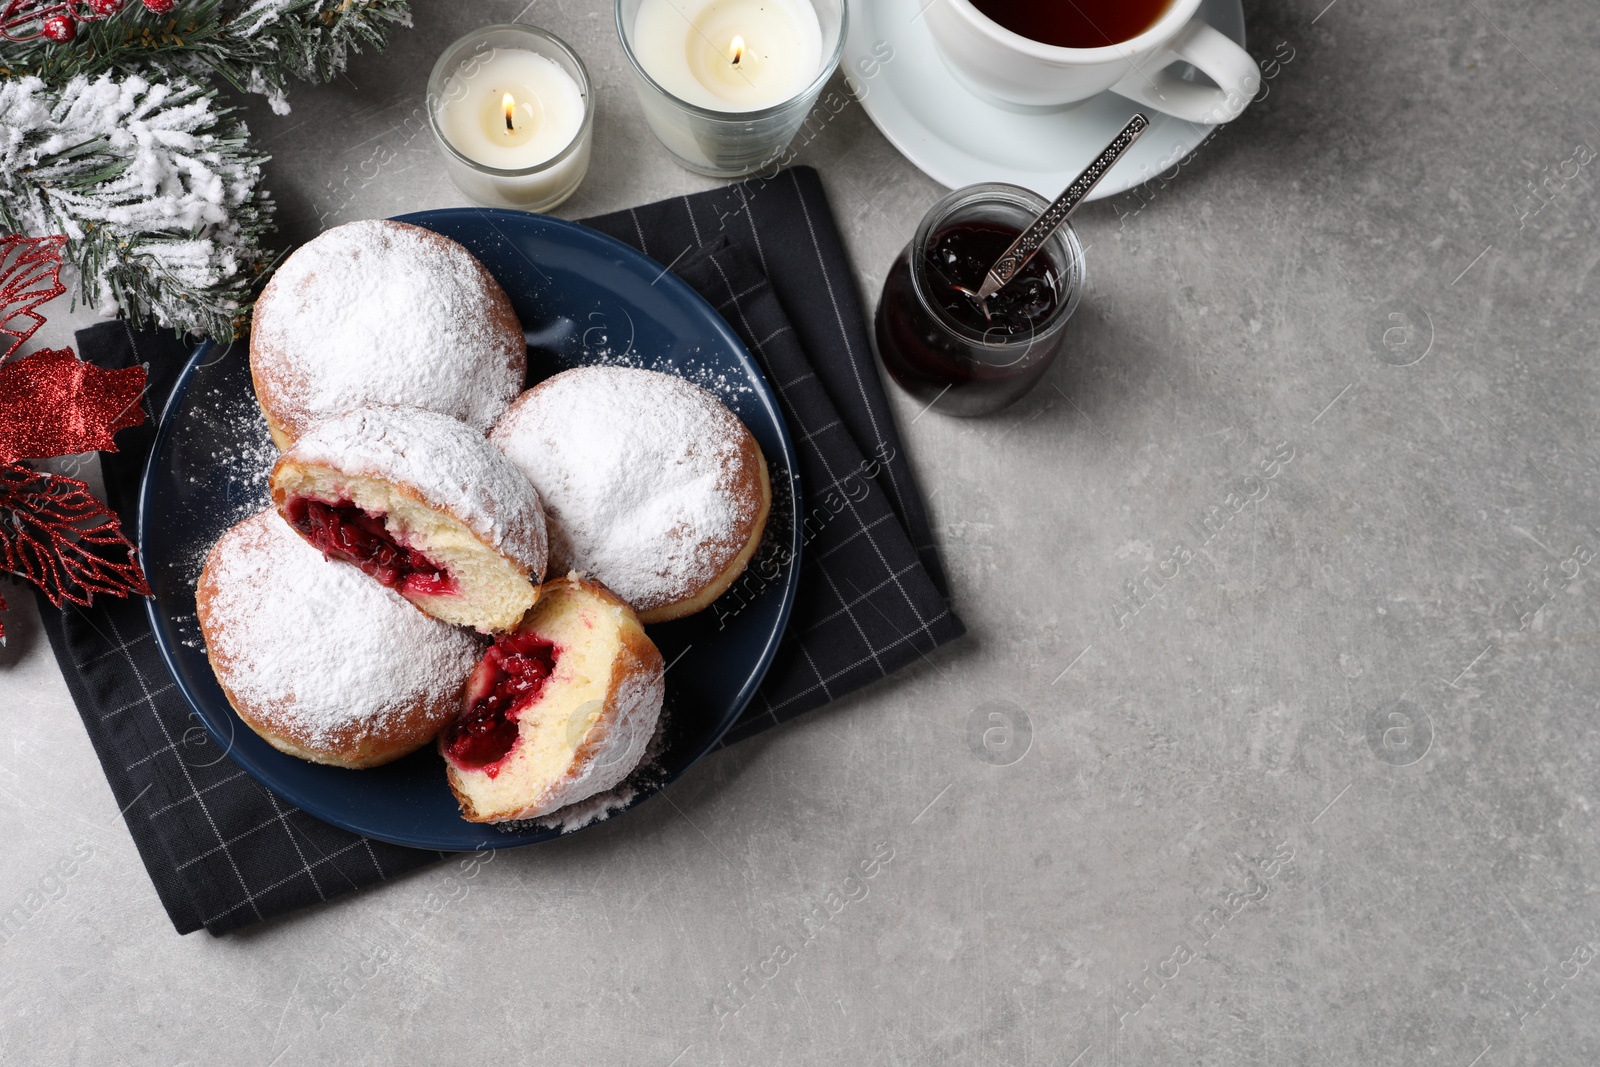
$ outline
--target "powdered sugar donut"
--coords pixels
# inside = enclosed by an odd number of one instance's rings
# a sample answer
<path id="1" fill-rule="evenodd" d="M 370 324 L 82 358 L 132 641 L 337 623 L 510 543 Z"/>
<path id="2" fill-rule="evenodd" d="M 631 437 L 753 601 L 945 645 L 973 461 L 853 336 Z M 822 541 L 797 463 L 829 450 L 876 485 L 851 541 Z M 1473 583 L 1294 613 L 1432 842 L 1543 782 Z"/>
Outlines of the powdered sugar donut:
<path id="1" fill-rule="evenodd" d="M 283 450 L 321 421 L 373 404 L 421 407 L 451 415 L 484 432 L 521 388 L 526 373 L 526 348 L 522 330 L 508 298 L 488 271 L 462 246 L 427 229 L 389 220 L 367 220 L 331 228 L 293 253 L 278 269 L 254 306 L 249 358 L 257 397 L 277 446 Z"/>
<path id="2" fill-rule="evenodd" d="M 665 621 L 704 609 L 734 582 L 758 548 L 772 501 L 768 473 L 760 448 L 743 423 L 706 391 L 674 375 L 632 368 L 584 367 L 561 372 L 522 394 L 496 424 L 489 437 L 533 483 L 546 507 L 553 569 L 586 571 L 631 605 L 645 623 Z"/>
<path id="3" fill-rule="evenodd" d="M 449 783 L 468 821 L 495 822 L 538 817 L 617 786 L 638 764 L 654 734 L 664 698 L 664 667 L 661 655 L 627 605 L 600 585 L 570 576 L 547 583 L 538 602 L 512 633 L 500 636 L 468 680 L 461 713 L 439 736 L 439 748 L 446 761 Z"/>
<path id="4" fill-rule="evenodd" d="M 272 499 L 287 523 L 327 556 L 353 564 L 437 619 L 494 633 L 511 628 L 534 601 L 546 570 L 547 538 L 543 511 L 536 490 L 480 432 L 449 416 L 414 408 L 370 407 L 321 423 L 279 458 L 270 477 Z"/>
<path id="5" fill-rule="evenodd" d="M 197 612 L 213 670 L 227 698 L 247 725 L 280 751 L 315 762 L 351 768 L 372 767 L 403 756 L 429 742 L 456 711 L 480 646 L 468 633 L 422 615 L 393 592 L 341 564 L 326 561 L 291 530 L 273 510 L 267 510 L 230 529 L 212 548 L 196 589 Z"/>

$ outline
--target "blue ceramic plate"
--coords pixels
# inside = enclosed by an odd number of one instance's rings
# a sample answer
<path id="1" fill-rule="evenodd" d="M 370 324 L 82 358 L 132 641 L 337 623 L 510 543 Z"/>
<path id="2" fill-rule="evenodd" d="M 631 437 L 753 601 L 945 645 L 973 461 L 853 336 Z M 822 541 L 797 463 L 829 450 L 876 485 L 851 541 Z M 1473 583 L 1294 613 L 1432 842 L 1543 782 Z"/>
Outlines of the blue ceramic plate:
<path id="1" fill-rule="evenodd" d="M 794 601 L 801 541 L 793 519 L 800 496 L 793 446 L 769 385 L 736 335 L 698 294 L 656 262 L 611 238 L 572 223 L 537 215 L 492 210 L 452 209 L 400 216 L 460 242 L 481 260 L 511 298 L 529 339 L 530 383 L 571 366 L 600 363 L 639 366 L 681 375 L 715 392 L 750 428 L 770 463 L 774 493 L 773 515 L 757 562 L 711 611 L 649 629 L 669 666 L 667 703 L 656 757 L 629 782 L 633 805 L 653 795 L 708 752 L 743 711 L 771 663 Z M 233 760 L 268 788 L 317 817 L 358 833 L 403 845 L 446 850 L 523 845 L 558 836 L 559 829 L 536 825 L 505 831 L 464 821 L 447 786 L 442 762 L 431 747 L 380 769 L 353 771 L 315 765 L 279 753 L 241 723 L 214 679 L 196 622 L 194 586 L 208 549 L 227 528 L 269 505 L 265 478 L 276 455 L 254 401 L 245 343 L 224 347 L 207 342 L 196 350 L 165 410 L 141 490 L 138 550 L 155 596 L 148 606 L 156 640 L 177 685 L 203 724 Z"/>

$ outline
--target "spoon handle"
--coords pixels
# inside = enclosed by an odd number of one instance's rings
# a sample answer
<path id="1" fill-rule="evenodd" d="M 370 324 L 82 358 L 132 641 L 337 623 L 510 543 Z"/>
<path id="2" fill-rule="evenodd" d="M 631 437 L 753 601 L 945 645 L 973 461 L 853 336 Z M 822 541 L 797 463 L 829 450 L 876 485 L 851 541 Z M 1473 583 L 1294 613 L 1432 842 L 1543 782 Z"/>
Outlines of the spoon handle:
<path id="1" fill-rule="evenodd" d="M 1069 217 L 1117 161 L 1150 125 L 1149 119 L 1142 113 L 1136 113 L 1112 141 L 1047 209 L 1023 232 L 990 269 L 977 293 L 979 299 L 986 299 L 1012 280 L 1050 237 Z"/>

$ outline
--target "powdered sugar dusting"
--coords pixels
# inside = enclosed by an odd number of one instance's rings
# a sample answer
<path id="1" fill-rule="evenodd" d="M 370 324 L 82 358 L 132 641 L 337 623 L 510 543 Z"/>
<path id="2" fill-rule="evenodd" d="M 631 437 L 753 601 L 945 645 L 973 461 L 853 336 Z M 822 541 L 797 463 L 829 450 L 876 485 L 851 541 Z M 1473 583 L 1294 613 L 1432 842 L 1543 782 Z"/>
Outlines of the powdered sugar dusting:
<path id="1" fill-rule="evenodd" d="M 458 691 L 477 659 L 479 644 L 469 633 L 424 615 L 397 594 L 350 567 L 325 560 L 270 509 L 226 532 L 213 550 L 200 584 L 211 596 L 202 614 L 211 662 L 240 701 L 273 723 L 293 724 L 293 737 L 302 745 L 325 748 L 346 741 L 351 731 L 377 733 L 423 704 L 442 702 Z"/>
<path id="2" fill-rule="evenodd" d="M 324 466 L 349 474 L 370 476 L 410 488 L 433 506 L 448 510 L 485 542 L 533 572 L 537 582 L 545 572 L 547 541 L 545 518 L 537 492 L 517 468 L 478 431 L 449 416 L 414 408 L 368 407 L 323 423 L 298 441 L 282 460 Z"/>
<path id="3" fill-rule="evenodd" d="M 601 303 L 580 322 L 572 319 L 558 320 L 559 324 L 575 332 L 582 326 L 580 342 L 584 353 L 583 364 L 642 369 L 662 368 L 659 352 L 648 358 L 635 347 L 637 327 L 627 308 L 606 306 Z M 728 403 L 756 392 L 749 374 L 731 369 L 724 358 L 709 361 L 704 359 L 699 345 L 685 350 L 675 350 L 671 356 L 670 372 L 697 385 Z"/>
<path id="4" fill-rule="evenodd" d="M 673 375 L 638 369 L 583 367 L 559 373 L 523 395 L 497 424 L 490 437 L 538 489 L 546 508 L 553 566 L 588 571 L 640 612 L 686 598 L 720 572 L 743 545 L 760 504 L 737 491 L 746 431 L 737 418 L 705 391 Z"/>
<path id="5" fill-rule="evenodd" d="M 530 825 L 557 830 L 563 835 L 604 820 L 627 806 L 637 795 L 637 789 L 627 783 L 613 789 L 560 809 L 546 816 L 542 816 L 535 819 L 499 824 L 497 828 L 517 832 L 527 830 Z"/>
<path id="6" fill-rule="evenodd" d="M 664 672 L 658 657 L 653 667 L 633 669 L 623 676 L 610 700 L 612 718 L 596 750 L 570 777 L 564 778 L 540 801 L 540 808 L 556 805 L 569 808 L 592 797 L 612 790 L 625 780 L 641 761 L 656 734 L 665 694 Z"/>
<path id="7" fill-rule="evenodd" d="M 665 776 L 658 760 L 664 747 L 668 713 L 664 708 L 655 721 L 653 733 L 637 766 L 622 781 L 603 791 L 535 819 L 499 824 L 497 828 L 509 831 L 525 831 L 534 826 L 553 829 L 565 834 L 607 819 L 626 808 L 643 792 L 656 788 Z"/>
<path id="8" fill-rule="evenodd" d="M 672 366 L 671 373 L 692 383 L 719 397 L 733 400 L 741 396 L 754 394 L 755 390 L 749 377 L 742 373 L 730 373 L 724 363 L 705 364 L 692 357 L 681 357 Z M 633 369 L 652 369 L 653 360 L 649 360 L 633 348 L 630 340 L 628 348 L 620 352 L 608 346 L 586 347 L 586 352 L 593 365 Z"/>
<path id="9" fill-rule="evenodd" d="M 256 305 L 251 359 L 269 396 L 262 397 L 271 411 L 303 415 L 304 427 L 367 404 L 412 405 L 449 413 L 485 431 L 521 388 L 525 354 L 521 335 L 496 322 L 484 286 L 494 284 L 474 258 L 460 245 L 420 228 L 386 220 L 368 220 L 331 228 L 288 257 Z"/>
<path id="10" fill-rule="evenodd" d="M 204 429 L 191 435 L 211 445 L 206 463 L 192 465 L 185 479 L 191 488 L 214 484 L 219 471 L 224 479 L 207 503 L 216 510 L 205 517 L 211 529 L 231 527 L 270 505 L 269 476 L 279 453 L 271 441 L 264 416 L 252 396 L 211 387 L 199 393 L 201 399 L 191 404 L 186 417 L 193 422 L 207 424 Z M 187 586 L 196 582 L 211 548 L 210 543 L 201 543 L 185 559 L 179 574 Z M 202 647 L 197 629 L 189 625 L 189 619 L 179 620 L 186 635 L 182 642 L 189 647 Z"/>

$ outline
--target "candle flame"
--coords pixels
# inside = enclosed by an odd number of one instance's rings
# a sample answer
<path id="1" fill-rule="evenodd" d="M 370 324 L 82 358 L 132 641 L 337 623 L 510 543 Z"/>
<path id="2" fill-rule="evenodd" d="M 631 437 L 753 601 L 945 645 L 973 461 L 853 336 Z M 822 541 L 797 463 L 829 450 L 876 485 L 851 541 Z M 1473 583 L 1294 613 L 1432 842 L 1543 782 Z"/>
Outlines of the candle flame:
<path id="1" fill-rule="evenodd" d="M 746 49 L 746 44 L 744 38 L 739 35 L 735 35 L 732 40 L 729 52 L 732 65 L 736 67 L 740 64 L 744 56 Z"/>
<path id="2" fill-rule="evenodd" d="M 505 125 L 507 132 L 513 132 L 515 128 L 513 120 L 515 105 L 514 97 L 509 92 L 503 95 L 502 103 L 505 119 Z"/>

